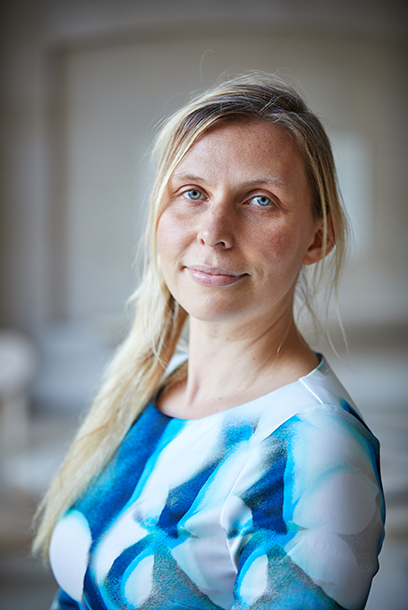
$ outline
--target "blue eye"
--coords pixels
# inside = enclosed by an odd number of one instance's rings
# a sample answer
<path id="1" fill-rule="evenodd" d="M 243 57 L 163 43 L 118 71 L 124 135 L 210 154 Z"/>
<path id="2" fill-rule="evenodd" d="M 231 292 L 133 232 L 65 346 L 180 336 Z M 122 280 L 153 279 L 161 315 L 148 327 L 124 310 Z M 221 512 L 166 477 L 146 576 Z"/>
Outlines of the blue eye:
<path id="1" fill-rule="evenodd" d="M 254 203 L 254 204 L 259 206 L 264 207 L 271 205 L 273 203 L 271 199 L 265 196 L 258 195 L 250 199 L 250 203 Z"/>
<path id="2" fill-rule="evenodd" d="M 202 192 L 197 189 L 193 189 L 186 191 L 182 194 L 191 200 L 195 201 L 200 199 L 202 196 Z"/>

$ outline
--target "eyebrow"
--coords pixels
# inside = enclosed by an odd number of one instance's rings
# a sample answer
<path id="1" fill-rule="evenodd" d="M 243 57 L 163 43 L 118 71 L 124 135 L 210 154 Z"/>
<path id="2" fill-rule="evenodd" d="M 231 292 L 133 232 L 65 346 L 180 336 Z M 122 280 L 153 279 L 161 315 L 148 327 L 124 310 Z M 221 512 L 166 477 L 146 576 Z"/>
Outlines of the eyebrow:
<path id="1" fill-rule="evenodd" d="M 284 188 L 288 187 L 286 184 L 279 176 L 273 176 L 256 176 L 246 181 L 240 185 L 245 188 L 262 184 L 276 184 Z M 174 172 L 170 179 L 187 180 L 191 182 L 197 182 L 201 183 L 205 185 L 207 180 L 199 176 L 186 172 Z"/>

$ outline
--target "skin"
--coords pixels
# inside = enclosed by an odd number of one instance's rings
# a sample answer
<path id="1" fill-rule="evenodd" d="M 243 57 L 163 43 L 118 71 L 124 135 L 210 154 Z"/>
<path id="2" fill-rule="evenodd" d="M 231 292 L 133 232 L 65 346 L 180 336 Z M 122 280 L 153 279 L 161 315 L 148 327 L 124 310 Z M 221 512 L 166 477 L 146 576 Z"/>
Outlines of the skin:
<path id="1" fill-rule="evenodd" d="M 293 298 L 296 281 L 302 265 L 311 265 L 322 258 L 322 224 L 312 216 L 310 188 L 303 160 L 294 139 L 280 126 L 263 122 L 244 123 L 219 123 L 206 132 L 189 150 L 174 171 L 169 182 L 157 230 L 158 249 L 165 281 L 174 297 L 190 315 L 190 338 L 188 380 L 171 386 L 159 396 L 158 408 L 169 415 L 186 419 L 199 418 L 247 402 L 287 384 L 310 372 L 318 363 L 317 358 L 297 331 L 293 318 Z"/>

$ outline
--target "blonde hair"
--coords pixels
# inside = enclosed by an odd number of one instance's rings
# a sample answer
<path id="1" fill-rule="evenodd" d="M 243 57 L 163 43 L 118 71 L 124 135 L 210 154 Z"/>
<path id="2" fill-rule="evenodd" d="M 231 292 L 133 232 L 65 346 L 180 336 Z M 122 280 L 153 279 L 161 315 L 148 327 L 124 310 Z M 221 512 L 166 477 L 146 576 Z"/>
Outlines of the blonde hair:
<path id="1" fill-rule="evenodd" d="M 163 123 L 156 139 L 154 154 L 158 166 L 152 191 L 146 238 L 146 255 L 143 281 L 134 296 L 137 307 L 133 325 L 128 337 L 119 348 L 106 373 L 103 385 L 70 448 L 59 473 L 52 483 L 37 512 L 37 517 L 43 516 L 33 546 L 35 552 L 41 552 L 47 558 L 50 539 L 57 520 L 81 495 L 113 456 L 126 434 L 155 392 L 175 349 L 187 317 L 186 311 L 175 301 L 164 282 L 156 247 L 156 229 L 168 181 L 176 166 L 198 138 L 218 121 L 265 121 L 280 125 L 295 138 L 305 162 L 312 193 L 312 210 L 315 218 L 323 221 L 323 244 L 336 243 L 335 252 L 331 255 L 332 285 L 336 285 L 343 259 L 346 224 L 338 196 L 335 168 L 329 140 L 320 121 L 308 108 L 300 96 L 283 82 L 269 75 L 252 73 L 228 79 L 197 96 Z M 318 268 L 315 273 L 316 286 L 322 275 Z M 187 375 L 185 366 L 180 375 Z"/>

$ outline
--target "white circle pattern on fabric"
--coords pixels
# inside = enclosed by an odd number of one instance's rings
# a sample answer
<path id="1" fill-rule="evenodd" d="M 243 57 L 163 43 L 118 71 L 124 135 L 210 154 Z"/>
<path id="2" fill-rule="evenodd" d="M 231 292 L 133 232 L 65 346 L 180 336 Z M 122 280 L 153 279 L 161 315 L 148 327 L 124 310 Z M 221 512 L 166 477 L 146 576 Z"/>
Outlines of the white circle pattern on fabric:
<path id="1" fill-rule="evenodd" d="M 305 490 L 294 511 L 293 519 L 299 525 L 306 528 L 324 526 L 329 523 L 331 532 L 346 535 L 355 534 L 365 529 L 370 523 L 376 509 L 376 502 L 375 493 L 370 484 L 361 473 L 346 467 L 328 473 L 324 476 L 319 478 Z M 315 507 L 310 512 L 310 506 Z"/>
<path id="2" fill-rule="evenodd" d="M 50 560 L 55 578 L 61 588 L 67 592 L 73 599 L 79 602 L 82 598 L 83 590 L 83 583 L 88 563 L 88 554 L 92 542 L 91 533 L 87 521 L 81 512 L 77 511 L 72 511 L 62 518 L 58 523 L 51 540 L 50 549 Z M 63 557 L 60 552 L 61 547 L 65 550 Z M 70 567 L 69 571 L 66 569 L 67 563 Z"/>
<path id="3" fill-rule="evenodd" d="M 138 607 L 142 605 L 144 601 L 148 598 L 151 592 L 153 581 L 153 576 L 154 555 L 150 555 L 150 556 L 143 558 L 134 569 L 127 579 L 124 589 L 125 596 L 129 605 L 133 605 L 134 607 Z"/>
<path id="4" fill-rule="evenodd" d="M 347 542 L 325 528 L 302 532 L 296 537 L 296 542 L 291 549 L 285 549 L 287 553 L 296 564 L 318 584 L 327 594 L 335 599 L 341 606 L 351 610 L 356 599 L 360 601 L 361 595 L 365 592 L 364 574 L 357 562 L 356 558 Z"/>
<path id="5" fill-rule="evenodd" d="M 252 563 L 242 580 L 240 591 L 240 596 L 243 603 L 249 606 L 257 601 L 266 591 L 268 583 L 267 575 L 268 563 L 268 559 L 266 555 L 259 556 Z"/>

